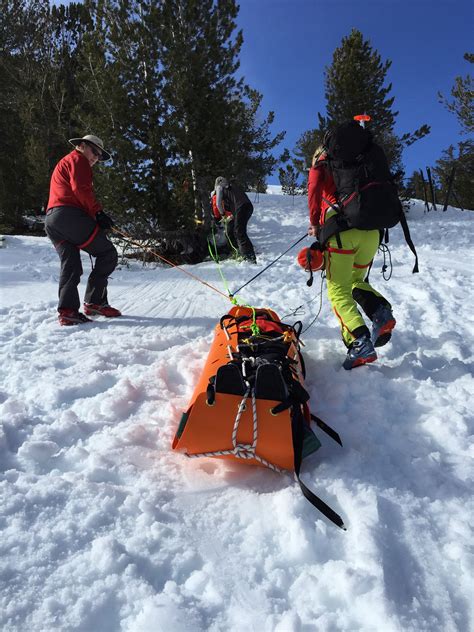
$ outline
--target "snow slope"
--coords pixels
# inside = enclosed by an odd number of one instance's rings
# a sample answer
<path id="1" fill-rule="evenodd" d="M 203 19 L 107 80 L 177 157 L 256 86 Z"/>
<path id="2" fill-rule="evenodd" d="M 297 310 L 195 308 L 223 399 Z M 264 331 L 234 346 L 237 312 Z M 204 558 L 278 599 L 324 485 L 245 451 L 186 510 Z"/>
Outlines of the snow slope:
<path id="1" fill-rule="evenodd" d="M 341 433 L 344 449 L 317 432 L 324 446 L 303 465 L 303 480 L 342 515 L 349 531 L 343 533 L 323 518 L 302 496 L 291 475 L 279 475 L 268 470 L 211 459 L 189 460 L 169 448 L 177 426 L 205 360 L 215 323 L 231 304 L 224 298 L 176 270 L 160 266 L 144 268 L 136 262 L 115 272 L 110 285 L 111 303 L 123 311 L 124 317 L 75 328 L 60 328 L 55 319 L 58 259 L 46 238 L 8 237 L 0 256 L 1 291 L 0 328 L 2 351 L 0 394 L 0 629 L 6 632 L 176 632 L 467 631 L 473 628 L 472 560 L 468 546 L 472 536 L 472 379 L 473 213 L 455 210 L 425 214 L 419 203 L 410 210 L 410 226 L 420 259 L 420 275 L 411 275 L 413 259 L 398 228 L 390 231 L 394 272 L 389 284 L 381 280 L 381 258 L 377 258 L 370 278 L 393 304 L 398 324 L 391 344 L 380 349 L 378 362 L 347 373 L 341 367 L 345 352 L 325 295 L 321 315 L 303 337 L 312 410 Z M 239 298 L 256 306 L 270 306 L 283 317 L 303 304 L 301 319 L 307 327 L 319 309 L 319 281 L 309 290 L 295 260 L 296 248 L 241 293 Z M 304 233 L 307 225 L 305 199 L 261 194 L 249 229 L 263 267 Z M 232 291 L 260 269 L 228 261 L 221 266 Z M 186 268 L 223 290 L 216 264 L 206 262 Z"/>

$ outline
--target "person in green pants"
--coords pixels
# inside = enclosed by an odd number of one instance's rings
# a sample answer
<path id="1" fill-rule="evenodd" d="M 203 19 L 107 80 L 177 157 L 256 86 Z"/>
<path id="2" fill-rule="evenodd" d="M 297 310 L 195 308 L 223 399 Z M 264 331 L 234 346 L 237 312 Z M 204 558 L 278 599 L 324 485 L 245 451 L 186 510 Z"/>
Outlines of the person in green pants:
<path id="1" fill-rule="evenodd" d="M 362 230 L 354 228 L 336 234 L 328 240 L 324 254 L 328 295 L 334 312 L 340 324 L 342 338 L 348 350 L 343 366 L 347 370 L 375 361 L 377 357 L 375 349 L 387 343 L 396 324 L 390 303 L 365 280 L 369 268 L 378 248 L 380 240 L 379 230 Z M 337 204 L 335 184 L 331 173 L 327 166 L 324 148 L 320 147 L 315 151 L 308 181 L 308 202 L 310 214 L 310 226 L 307 234 L 317 236 L 319 227 L 337 212 L 330 207 Z M 360 311 L 359 306 L 372 323 L 372 330 L 370 331 Z"/>

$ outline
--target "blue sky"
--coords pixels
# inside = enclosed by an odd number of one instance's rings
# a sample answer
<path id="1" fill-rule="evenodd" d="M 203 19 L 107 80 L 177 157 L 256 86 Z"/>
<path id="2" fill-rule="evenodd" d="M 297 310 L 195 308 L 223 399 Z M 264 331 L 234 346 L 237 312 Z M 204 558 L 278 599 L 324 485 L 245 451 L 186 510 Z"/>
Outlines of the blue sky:
<path id="1" fill-rule="evenodd" d="M 431 126 L 431 134 L 405 150 L 403 158 L 408 176 L 415 169 L 433 165 L 444 149 L 462 139 L 456 117 L 438 102 L 438 91 L 449 97 L 456 76 L 472 73 L 472 65 L 463 59 L 464 52 L 474 52 L 474 3 L 465 0 L 240 0 L 238 27 L 243 29 L 244 42 L 241 54 L 241 73 L 249 84 L 263 94 L 263 111 L 274 110 L 276 114 L 275 131 L 286 130 L 287 134 L 281 146 L 292 149 L 302 132 L 316 126 L 318 111 L 325 112 L 324 85 L 324 68 L 331 64 L 333 52 L 353 28 L 357 28 L 385 60 L 393 61 L 386 78 L 392 83 L 391 95 L 395 97 L 394 110 L 399 112 L 395 129 L 397 133 L 413 131 L 426 122 Z M 269 183 L 279 183 L 275 175 L 269 178 Z"/>

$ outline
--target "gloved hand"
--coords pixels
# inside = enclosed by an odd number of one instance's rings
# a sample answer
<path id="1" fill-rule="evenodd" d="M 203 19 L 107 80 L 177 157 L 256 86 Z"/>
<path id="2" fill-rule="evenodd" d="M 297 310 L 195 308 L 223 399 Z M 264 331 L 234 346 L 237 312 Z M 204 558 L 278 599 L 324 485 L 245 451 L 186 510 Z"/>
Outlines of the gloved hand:
<path id="1" fill-rule="evenodd" d="M 105 230 L 112 228 L 115 224 L 111 217 L 107 215 L 104 211 L 99 211 L 96 215 L 96 220 L 99 227 Z"/>
<path id="2" fill-rule="evenodd" d="M 310 249 L 314 250 L 323 251 L 323 248 L 318 240 L 316 240 L 310 245 Z"/>

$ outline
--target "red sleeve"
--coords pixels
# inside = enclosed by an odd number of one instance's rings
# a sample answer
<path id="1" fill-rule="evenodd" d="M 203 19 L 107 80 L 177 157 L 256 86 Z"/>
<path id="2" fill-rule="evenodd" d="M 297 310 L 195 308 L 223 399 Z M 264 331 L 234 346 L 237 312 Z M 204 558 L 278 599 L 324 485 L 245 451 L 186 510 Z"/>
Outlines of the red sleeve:
<path id="1" fill-rule="evenodd" d="M 325 170 L 323 165 L 316 167 L 311 167 L 309 171 L 308 182 L 308 203 L 310 220 L 310 224 L 314 226 L 318 226 L 320 222 L 322 200 L 325 177 Z"/>
<path id="2" fill-rule="evenodd" d="M 99 212 L 102 208 L 95 196 L 92 180 L 92 170 L 86 158 L 80 155 L 79 159 L 72 160 L 70 166 L 70 182 L 71 190 L 86 212 L 93 217 Z"/>

